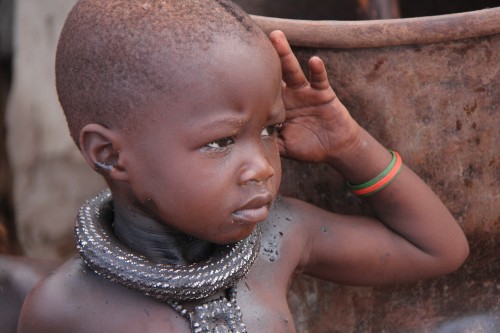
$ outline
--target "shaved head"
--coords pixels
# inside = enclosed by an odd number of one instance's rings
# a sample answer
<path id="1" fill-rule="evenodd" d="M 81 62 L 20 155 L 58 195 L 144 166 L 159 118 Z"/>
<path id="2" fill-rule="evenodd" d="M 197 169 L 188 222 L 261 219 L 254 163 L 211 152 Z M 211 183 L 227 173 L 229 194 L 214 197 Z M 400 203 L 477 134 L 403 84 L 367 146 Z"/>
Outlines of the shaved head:
<path id="1" fill-rule="evenodd" d="M 249 45 L 265 37 L 258 27 L 244 11 L 230 1 L 220 0 L 79 0 L 68 16 L 61 33 L 56 56 L 56 82 L 59 99 L 65 113 L 71 135 L 78 145 L 79 132 L 86 124 L 97 123 L 110 128 L 132 127 L 143 116 L 138 109 L 153 103 L 158 96 L 167 94 L 174 98 L 178 92 L 176 81 L 184 74 L 179 72 L 180 65 L 196 68 L 205 51 L 214 46 L 223 38 L 236 38 Z"/>

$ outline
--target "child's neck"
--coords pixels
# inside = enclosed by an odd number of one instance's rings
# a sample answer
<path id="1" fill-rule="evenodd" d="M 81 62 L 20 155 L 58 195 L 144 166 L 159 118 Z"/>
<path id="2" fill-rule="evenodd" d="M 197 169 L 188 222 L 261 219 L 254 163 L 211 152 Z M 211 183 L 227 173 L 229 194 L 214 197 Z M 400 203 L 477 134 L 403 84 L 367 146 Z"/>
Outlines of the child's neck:
<path id="1" fill-rule="evenodd" d="M 122 214 L 120 209 L 115 206 L 115 213 L 113 227 L 114 233 L 120 242 L 134 251 L 143 255 L 154 262 L 179 265 L 183 265 L 208 259 L 214 253 L 216 246 L 212 243 L 194 238 L 173 229 L 166 225 L 151 218 L 142 216 L 135 214 Z"/>

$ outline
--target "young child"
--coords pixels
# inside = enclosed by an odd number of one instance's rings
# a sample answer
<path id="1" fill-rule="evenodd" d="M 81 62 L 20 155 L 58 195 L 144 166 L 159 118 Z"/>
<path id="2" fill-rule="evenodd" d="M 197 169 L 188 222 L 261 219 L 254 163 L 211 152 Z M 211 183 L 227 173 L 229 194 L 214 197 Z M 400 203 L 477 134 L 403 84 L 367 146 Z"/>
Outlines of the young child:
<path id="1" fill-rule="evenodd" d="M 110 188 L 83 206 L 77 219 L 76 234 L 81 256 L 67 263 L 33 290 L 23 306 L 18 332 L 296 332 L 285 295 L 297 271 L 341 284 L 372 285 L 407 282 L 441 275 L 457 269 L 467 257 L 468 247 L 464 234 L 437 196 L 407 167 L 402 164 L 400 155 L 383 147 L 352 119 L 330 87 L 323 62 L 315 56 L 309 61 L 310 80 L 304 75 L 284 36 L 279 30 L 266 37 L 244 12 L 227 0 L 80 0 L 68 16 L 58 46 L 56 64 L 58 94 L 73 137 L 89 165 L 104 176 Z M 326 163 L 343 175 L 356 193 L 365 197 L 376 217 L 342 216 L 291 198 L 278 197 L 281 174 L 280 156 L 307 162 Z M 277 245 L 272 257 L 258 246 L 271 241 Z"/>

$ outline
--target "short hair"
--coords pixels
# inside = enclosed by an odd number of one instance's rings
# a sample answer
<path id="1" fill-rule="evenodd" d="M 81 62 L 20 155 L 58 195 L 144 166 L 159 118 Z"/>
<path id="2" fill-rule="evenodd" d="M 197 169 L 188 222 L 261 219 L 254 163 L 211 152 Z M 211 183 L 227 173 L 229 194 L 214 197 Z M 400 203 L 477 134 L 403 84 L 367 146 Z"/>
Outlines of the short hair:
<path id="1" fill-rule="evenodd" d="M 59 100 L 65 114 L 71 136 L 78 146 L 80 130 L 88 123 L 98 123 L 104 126 L 124 127 L 126 122 L 139 122 L 135 108 L 153 102 L 156 94 L 168 92 L 173 93 L 173 77 L 175 73 L 176 64 L 199 55 L 218 40 L 218 36 L 228 36 L 241 38 L 244 42 L 249 43 L 264 35 L 257 25 L 240 7 L 227 0 L 79 0 L 68 15 L 62 30 L 56 53 L 56 84 Z"/>

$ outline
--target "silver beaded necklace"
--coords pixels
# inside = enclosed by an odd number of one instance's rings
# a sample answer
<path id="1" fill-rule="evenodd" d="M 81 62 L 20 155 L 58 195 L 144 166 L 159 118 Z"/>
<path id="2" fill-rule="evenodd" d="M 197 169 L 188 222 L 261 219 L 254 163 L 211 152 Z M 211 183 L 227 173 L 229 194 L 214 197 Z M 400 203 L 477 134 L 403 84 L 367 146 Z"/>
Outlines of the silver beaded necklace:
<path id="1" fill-rule="evenodd" d="M 260 244 L 260 229 L 256 228 L 250 236 L 234 244 L 225 246 L 220 252 L 204 262 L 176 266 L 172 265 L 155 263 L 125 247 L 114 237 L 111 225 L 113 218 L 113 210 L 111 192 L 107 189 L 81 207 L 76 220 L 75 232 L 77 241 L 77 247 L 86 265 L 96 273 L 114 282 L 165 302 L 190 322 L 192 332 L 211 332 L 215 333 L 230 332 L 247 332 L 242 319 L 241 311 L 236 302 L 236 283 L 248 273 L 258 255 Z M 180 303 L 189 301 L 200 301 L 190 312 Z M 203 302 L 203 300 L 213 295 L 219 291 L 225 291 L 224 295 L 217 299 Z"/>

